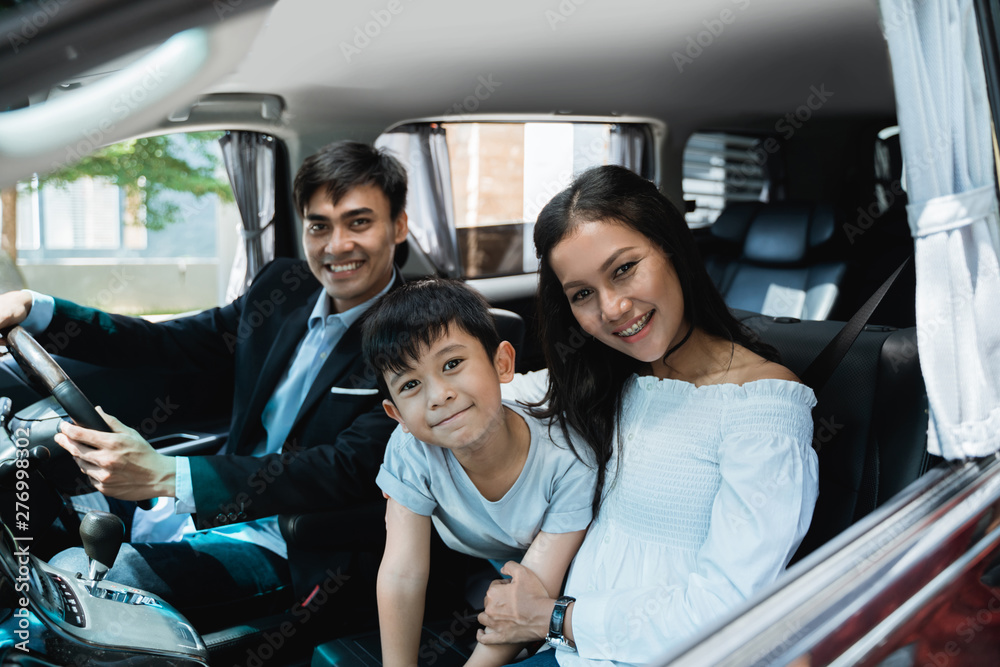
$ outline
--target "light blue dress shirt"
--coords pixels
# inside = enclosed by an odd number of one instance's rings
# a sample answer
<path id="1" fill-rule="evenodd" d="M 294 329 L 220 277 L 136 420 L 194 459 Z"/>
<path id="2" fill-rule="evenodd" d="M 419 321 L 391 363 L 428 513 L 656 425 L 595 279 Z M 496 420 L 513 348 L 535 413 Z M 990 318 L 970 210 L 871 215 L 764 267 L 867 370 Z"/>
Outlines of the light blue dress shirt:
<path id="1" fill-rule="evenodd" d="M 50 323 L 54 313 L 54 298 L 31 290 L 22 290 L 32 296 L 32 305 L 28 315 L 21 323 L 22 328 L 34 336 L 43 333 Z"/>

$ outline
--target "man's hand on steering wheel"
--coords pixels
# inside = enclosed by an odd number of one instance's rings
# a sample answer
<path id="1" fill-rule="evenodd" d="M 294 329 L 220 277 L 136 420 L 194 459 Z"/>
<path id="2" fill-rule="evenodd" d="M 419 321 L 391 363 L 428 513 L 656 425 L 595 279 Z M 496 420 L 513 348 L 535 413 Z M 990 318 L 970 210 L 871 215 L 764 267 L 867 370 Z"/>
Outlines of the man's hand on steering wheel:
<path id="1" fill-rule="evenodd" d="M 16 290 L 0 294 L 0 330 L 5 330 L 24 321 L 31 309 L 32 303 L 32 299 L 31 295 L 21 290 Z"/>
<path id="2" fill-rule="evenodd" d="M 60 424 L 60 433 L 55 436 L 55 442 L 73 456 L 81 470 L 90 480 L 95 489 L 108 496 L 124 500 L 142 500 L 164 496 L 175 497 L 175 463 L 173 458 L 158 453 L 141 435 L 98 407 L 98 411 L 112 429 L 110 433 L 95 431 L 67 422 Z"/>

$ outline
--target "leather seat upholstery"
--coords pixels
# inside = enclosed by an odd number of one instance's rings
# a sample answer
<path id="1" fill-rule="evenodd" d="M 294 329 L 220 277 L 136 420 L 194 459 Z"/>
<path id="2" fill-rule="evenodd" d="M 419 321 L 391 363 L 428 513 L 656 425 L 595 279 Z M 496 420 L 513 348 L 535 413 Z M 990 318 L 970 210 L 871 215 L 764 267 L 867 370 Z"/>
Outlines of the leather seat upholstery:
<path id="1" fill-rule="evenodd" d="M 821 321 L 829 316 L 837 301 L 848 265 L 846 259 L 835 254 L 837 225 L 832 207 L 827 204 L 780 202 L 772 204 L 752 203 L 733 203 L 721 214 L 710 230 L 721 251 L 706 257 L 706 266 L 729 307 L 770 315 Z"/>
<path id="2" fill-rule="evenodd" d="M 927 396 L 920 370 L 915 327 L 901 329 L 869 325 L 862 331 L 821 392 L 814 410 L 814 447 L 819 453 L 819 496 L 810 528 L 795 558 L 799 559 L 822 545 L 906 487 L 939 461 L 926 452 Z M 780 362 L 799 376 L 843 326 L 841 321 L 792 321 L 747 313 L 736 313 L 743 322 L 780 353 Z"/>

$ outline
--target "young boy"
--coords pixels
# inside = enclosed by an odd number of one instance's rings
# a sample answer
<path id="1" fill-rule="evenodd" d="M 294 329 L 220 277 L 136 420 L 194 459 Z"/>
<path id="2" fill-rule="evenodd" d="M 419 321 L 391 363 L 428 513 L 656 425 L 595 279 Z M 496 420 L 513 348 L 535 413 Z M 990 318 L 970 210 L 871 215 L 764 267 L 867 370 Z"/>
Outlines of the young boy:
<path id="1" fill-rule="evenodd" d="M 560 429 L 533 417 L 515 404 L 501 400 L 500 386 L 514 376 L 514 350 L 509 342 L 500 340 L 486 300 L 460 282 L 440 279 L 410 282 L 384 296 L 368 313 L 363 332 L 363 352 L 387 398 L 382 402 L 387 414 L 400 423 L 386 447 L 385 459 L 376 481 L 388 498 L 386 519 L 387 543 L 378 576 L 377 592 L 384 667 L 416 665 L 430 560 L 430 534 L 432 522 L 446 545 L 459 552 L 496 561 L 517 560 L 537 574 L 550 596 L 557 597 L 568 566 L 581 543 L 590 520 L 595 474 L 565 443 Z M 477 645 L 468 665 L 491 667 L 509 663 L 521 647 Z"/>

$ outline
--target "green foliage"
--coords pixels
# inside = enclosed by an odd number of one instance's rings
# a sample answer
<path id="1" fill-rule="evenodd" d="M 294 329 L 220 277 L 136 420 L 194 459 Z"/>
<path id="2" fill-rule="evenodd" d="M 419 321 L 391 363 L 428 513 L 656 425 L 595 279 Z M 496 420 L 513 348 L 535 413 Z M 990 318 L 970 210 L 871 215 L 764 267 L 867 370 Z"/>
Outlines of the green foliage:
<path id="1" fill-rule="evenodd" d="M 178 135 L 163 135 L 130 140 L 109 146 L 85 157 L 75 164 L 66 166 L 39 179 L 41 185 L 61 186 L 85 177 L 99 177 L 107 179 L 125 190 L 127 201 L 146 205 L 145 226 L 151 230 L 158 230 L 179 219 L 181 208 L 169 197 L 162 196 L 168 192 L 190 193 L 199 198 L 213 194 L 227 202 L 234 200 L 229 181 L 218 176 L 221 165 L 219 151 L 212 146 L 224 134 L 220 132 L 203 132 Z"/>

